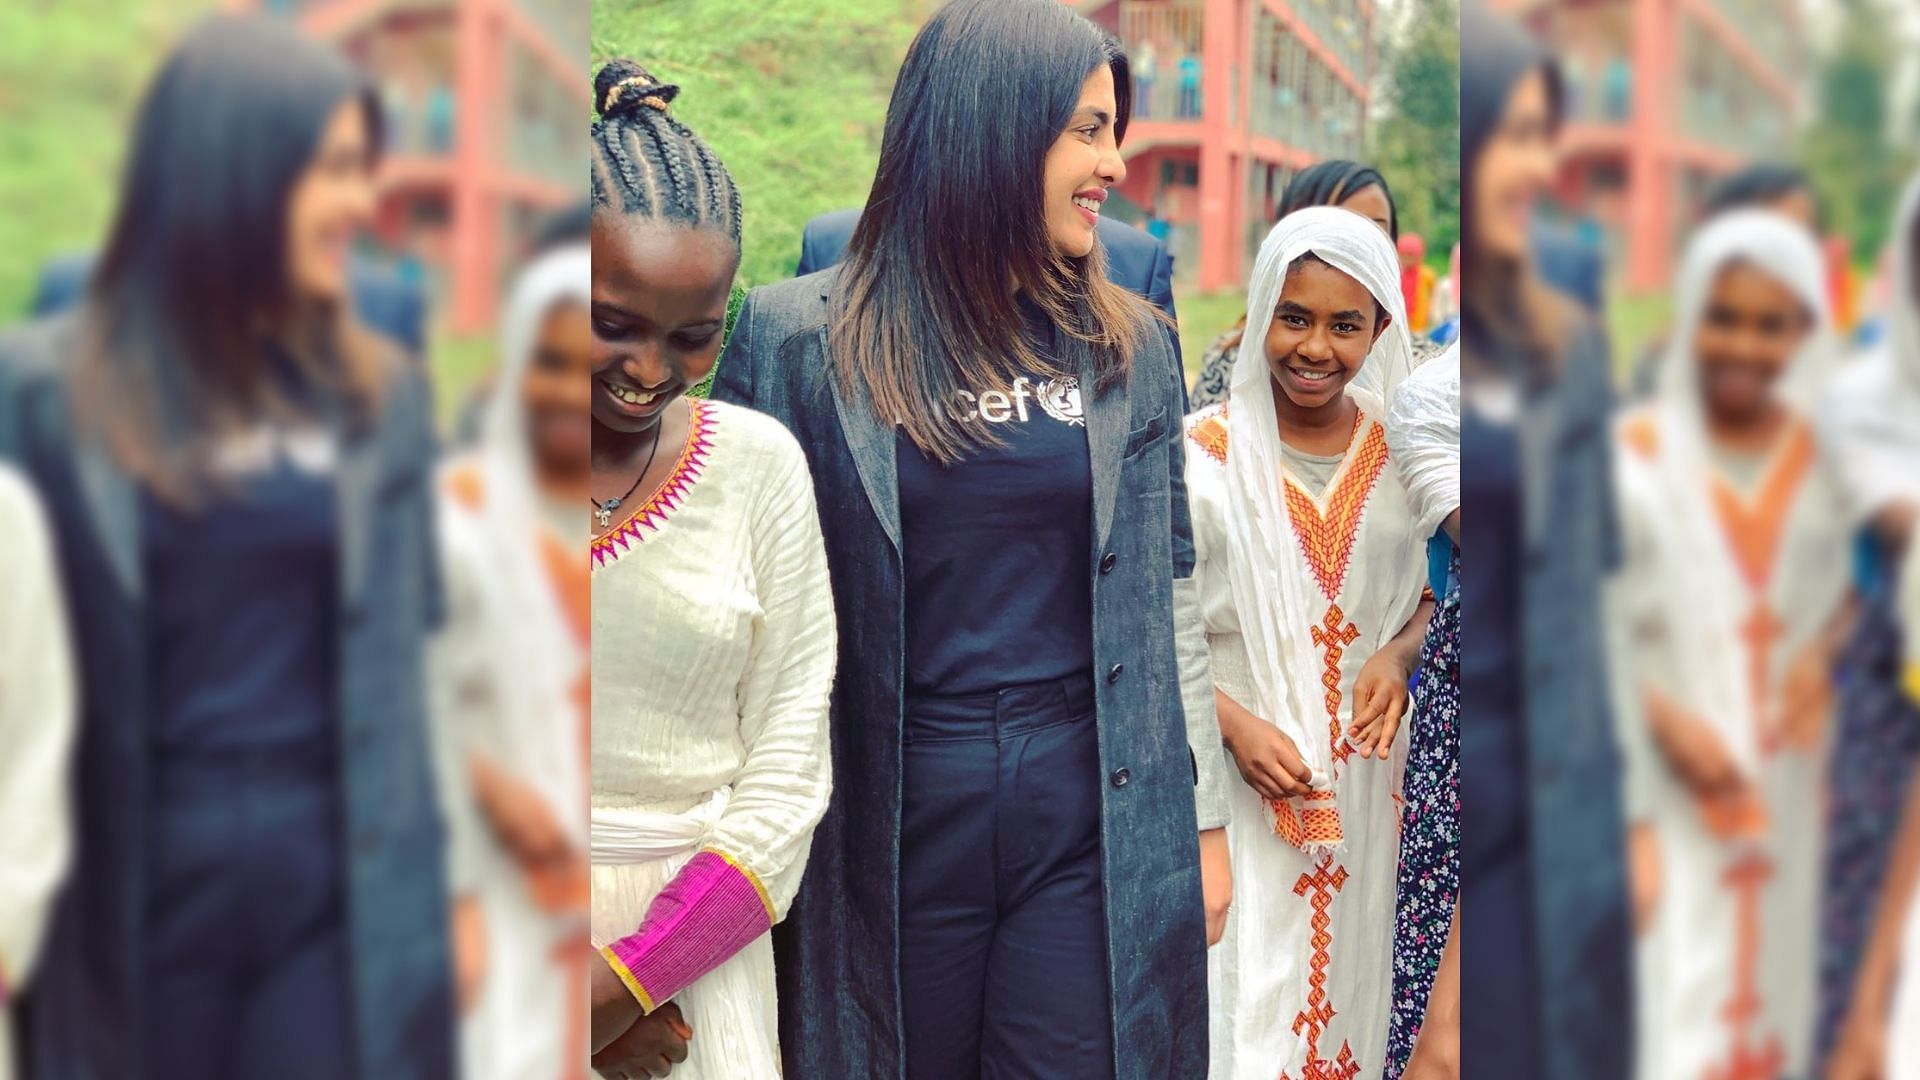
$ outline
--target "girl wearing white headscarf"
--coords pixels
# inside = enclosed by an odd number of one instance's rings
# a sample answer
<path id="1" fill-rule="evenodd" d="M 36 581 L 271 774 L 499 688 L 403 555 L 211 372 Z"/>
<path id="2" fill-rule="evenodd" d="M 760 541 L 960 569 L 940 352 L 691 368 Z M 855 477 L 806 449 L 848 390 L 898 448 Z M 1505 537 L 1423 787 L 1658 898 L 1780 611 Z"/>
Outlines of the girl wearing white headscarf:
<path id="1" fill-rule="evenodd" d="M 1395 737 L 1408 703 L 1406 689 L 1432 602 L 1422 600 L 1426 543 L 1405 485 L 1388 462 L 1384 403 L 1411 367 L 1396 252 L 1377 227 L 1346 210 L 1313 207 L 1282 219 L 1261 247 L 1250 289 L 1249 322 L 1231 377 L 1228 401 L 1190 417 L 1187 475 L 1202 600 L 1224 739 L 1241 776 L 1228 836 L 1237 889 L 1223 940 L 1210 956 L 1212 1076 L 1226 1080 L 1271 1080 L 1351 1067 L 1360 1080 L 1380 1077 L 1386 1056 L 1397 849 L 1397 801 L 1405 739 Z"/>
<path id="2" fill-rule="evenodd" d="M 1745 210 L 1716 217 L 1689 244 L 1678 281 L 1677 319 L 1653 402 L 1621 420 L 1617 474 L 1625 554 L 1612 595 L 1633 823 L 1654 838 L 1660 886 L 1638 944 L 1639 1076 L 1653 1080 L 1733 1070 L 1735 1061 L 1769 1061 L 1771 1075 L 1805 1076 L 1813 1058 L 1822 825 L 1826 693 L 1847 594 L 1847 539 L 1836 482 L 1809 425 L 1809 401 L 1830 375 L 1823 362 L 1832 355 L 1819 249 L 1805 228 L 1771 211 Z"/>
<path id="3" fill-rule="evenodd" d="M 1846 830 L 1825 875 L 1829 888 L 1827 995 L 1836 1014 L 1843 1014 L 1828 1076 L 1920 1080 L 1920 881 L 1920 783 L 1914 783 L 1914 755 L 1920 741 L 1920 688 L 1913 684 L 1920 648 L 1920 563 L 1914 556 L 1914 530 L 1920 511 L 1920 252 L 1920 179 L 1917 174 L 1901 199 L 1890 242 L 1892 285 L 1885 343 L 1838 376 L 1823 413 L 1840 461 L 1853 521 L 1867 531 L 1875 554 L 1862 621 L 1848 661 L 1858 668 L 1843 697 L 1835 766 L 1835 826 Z M 1892 686 L 1887 673 L 1905 668 L 1907 687 Z"/>
<path id="4" fill-rule="evenodd" d="M 442 535 L 449 619 L 432 652 L 436 714 L 449 780 L 453 888 L 481 925 L 456 917 L 456 937 L 484 942 L 478 988 L 465 987 L 468 1006 L 462 1025 L 463 1075 L 474 1080 L 554 1080 L 577 1056 L 585 1031 L 586 797 L 585 655 L 587 567 L 579 548 L 585 522 L 576 491 L 558 492 L 570 465 L 562 436 L 538 437 L 548 418 L 585 394 L 591 357 L 585 323 L 591 284 L 589 250 L 584 244 L 552 251 L 528 267 L 514 285 L 502 325 L 502 366 L 475 451 L 450 463 L 442 480 Z M 576 469 L 584 482 L 588 446 L 582 417 Z M 542 389 L 572 379 L 577 395 Z"/>

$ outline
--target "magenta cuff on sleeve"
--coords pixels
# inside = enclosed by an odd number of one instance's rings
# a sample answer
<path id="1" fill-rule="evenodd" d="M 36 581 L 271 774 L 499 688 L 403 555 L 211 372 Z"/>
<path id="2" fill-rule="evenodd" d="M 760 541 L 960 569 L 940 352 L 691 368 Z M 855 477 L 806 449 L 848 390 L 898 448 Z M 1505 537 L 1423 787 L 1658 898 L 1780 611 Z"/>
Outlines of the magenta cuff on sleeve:
<path id="1" fill-rule="evenodd" d="M 651 903 L 638 931 L 603 948 L 602 953 L 638 999 L 648 1013 L 771 929 L 773 907 L 759 879 L 726 854 L 710 848 L 695 855 Z"/>

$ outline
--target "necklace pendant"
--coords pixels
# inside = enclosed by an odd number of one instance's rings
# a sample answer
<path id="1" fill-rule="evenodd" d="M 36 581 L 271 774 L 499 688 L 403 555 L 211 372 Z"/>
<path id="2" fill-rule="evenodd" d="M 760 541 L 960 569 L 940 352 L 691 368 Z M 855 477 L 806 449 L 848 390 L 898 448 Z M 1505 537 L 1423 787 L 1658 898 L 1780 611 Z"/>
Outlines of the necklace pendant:
<path id="1" fill-rule="evenodd" d="M 599 528 L 605 529 L 609 526 L 612 512 L 620 505 L 620 499 L 609 499 L 600 505 L 596 514 Z"/>

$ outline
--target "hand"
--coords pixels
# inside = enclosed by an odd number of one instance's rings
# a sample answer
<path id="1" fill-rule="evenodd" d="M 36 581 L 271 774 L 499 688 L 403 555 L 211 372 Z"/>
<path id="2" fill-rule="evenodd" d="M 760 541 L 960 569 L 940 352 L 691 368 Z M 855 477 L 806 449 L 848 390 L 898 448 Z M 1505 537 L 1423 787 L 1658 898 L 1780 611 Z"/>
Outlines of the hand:
<path id="1" fill-rule="evenodd" d="M 531 868 L 566 859 L 572 854 L 570 840 L 546 801 L 534 788 L 481 758 L 472 761 L 473 784 L 481 810 L 501 842 L 524 866 Z"/>
<path id="2" fill-rule="evenodd" d="M 1817 644 L 1797 654 L 1787 672 L 1783 684 L 1773 733 L 1785 747 L 1803 751 L 1811 750 L 1818 744 L 1831 715 L 1833 683 L 1831 659 L 1826 650 Z"/>
<path id="3" fill-rule="evenodd" d="M 1264 798 L 1274 800 L 1305 796 L 1311 789 L 1312 771 L 1305 763 L 1296 745 L 1274 725 L 1237 706 L 1233 710 L 1221 710 L 1224 741 L 1244 781 Z"/>
<path id="4" fill-rule="evenodd" d="M 1221 940 L 1232 899 L 1232 873 L 1226 829 L 1216 828 L 1199 832 L 1200 867 L 1206 922 L 1208 947 L 1213 946 Z"/>
<path id="5" fill-rule="evenodd" d="M 1662 699 L 1654 698 L 1648 702 L 1648 714 L 1654 740 L 1674 773 L 1701 799 L 1721 800 L 1739 794 L 1748 784 L 1719 734 L 1703 719 Z"/>
<path id="6" fill-rule="evenodd" d="M 677 1005 L 669 1002 L 650 1014 L 641 1018 L 590 1059 L 592 1067 L 610 1080 L 635 1080 L 642 1077 L 658 1078 L 669 1076 L 674 1064 L 685 1062 L 688 1056 L 688 1042 L 694 1033 L 684 1020 Z"/>
<path id="7" fill-rule="evenodd" d="M 483 984 L 489 963 L 484 914 L 478 898 L 470 896 L 455 898 L 450 917 L 450 935 L 454 960 L 456 997 L 459 1012 L 465 1014 L 473 1005 Z"/>
<path id="8" fill-rule="evenodd" d="M 1824 1080 L 1885 1080 L 1888 1049 L 1887 1034 L 1884 1021 L 1856 1008 L 1844 1024 L 1823 1075 Z"/>
<path id="9" fill-rule="evenodd" d="M 1638 936 L 1647 933 L 1662 891 L 1662 881 L 1658 835 L 1652 823 L 1641 822 L 1633 825 L 1629 835 L 1629 875 L 1634 933 Z"/>
<path id="10" fill-rule="evenodd" d="M 1374 654 L 1361 669 L 1354 686 L 1354 722 L 1348 732 L 1349 738 L 1362 757 L 1387 757 L 1410 700 L 1408 685 L 1412 675 L 1412 656 L 1390 644 Z"/>
<path id="11" fill-rule="evenodd" d="M 625 1033 L 642 1016 L 640 1003 L 624 982 L 613 970 L 604 956 L 596 954 L 590 965 L 590 1050 L 595 1055 Z"/>

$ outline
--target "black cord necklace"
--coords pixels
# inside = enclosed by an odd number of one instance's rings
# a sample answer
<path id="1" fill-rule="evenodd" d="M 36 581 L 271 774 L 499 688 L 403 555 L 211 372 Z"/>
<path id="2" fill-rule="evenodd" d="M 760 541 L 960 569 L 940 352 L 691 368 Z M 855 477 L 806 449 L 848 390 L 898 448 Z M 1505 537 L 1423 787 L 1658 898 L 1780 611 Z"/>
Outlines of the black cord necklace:
<path id="1" fill-rule="evenodd" d="M 631 496 L 648 474 L 657 454 L 662 437 L 662 425 L 656 425 L 654 438 L 646 461 L 633 483 L 622 496 L 604 501 L 595 500 L 590 496 L 589 501 L 595 508 L 599 529 L 606 529 L 610 523 L 612 513 L 622 505 L 625 500 Z"/>

